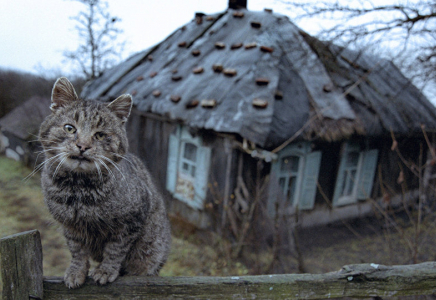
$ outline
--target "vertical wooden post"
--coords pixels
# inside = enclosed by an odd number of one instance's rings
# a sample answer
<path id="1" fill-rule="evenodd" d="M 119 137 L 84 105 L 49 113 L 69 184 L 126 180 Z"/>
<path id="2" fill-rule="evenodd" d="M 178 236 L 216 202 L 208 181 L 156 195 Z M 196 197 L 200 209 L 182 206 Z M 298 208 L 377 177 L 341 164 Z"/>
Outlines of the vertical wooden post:
<path id="1" fill-rule="evenodd" d="M 0 266 L 3 285 L 2 296 L 2 300 L 35 299 L 42 299 L 43 295 L 43 280 L 42 257 L 42 249 L 40 235 L 37 230 L 33 230 L 13 235 L 0 239 Z"/>

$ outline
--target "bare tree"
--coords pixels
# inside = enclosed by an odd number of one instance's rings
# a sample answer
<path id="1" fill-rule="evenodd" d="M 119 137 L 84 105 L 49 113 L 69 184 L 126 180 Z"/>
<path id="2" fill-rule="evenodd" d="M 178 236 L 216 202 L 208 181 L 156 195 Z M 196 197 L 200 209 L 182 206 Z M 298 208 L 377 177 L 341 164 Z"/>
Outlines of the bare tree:
<path id="1" fill-rule="evenodd" d="M 290 7 L 290 13 L 295 21 L 303 23 L 308 20 L 322 19 L 322 27 L 318 34 L 321 39 L 330 40 L 348 47 L 356 46 L 360 49 L 373 50 L 395 62 L 409 78 L 414 79 L 414 83 L 423 87 L 427 82 L 436 82 L 436 2 L 432 0 L 392 0 L 380 1 L 364 0 L 348 1 L 344 0 L 330 1 L 295 1 L 278 0 Z"/>
<path id="2" fill-rule="evenodd" d="M 104 71 L 115 64 L 119 60 L 124 47 L 124 42 L 117 39 L 122 30 L 116 27 L 120 20 L 119 18 L 111 15 L 108 11 L 108 3 L 102 0 L 76 0 L 87 7 L 73 18 L 76 22 L 75 28 L 79 36 L 81 43 L 75 51 L 65 51 L 64 56 L 69 60 L 78 65 L 86 79 L 93 79 L 100 76 Z"/>

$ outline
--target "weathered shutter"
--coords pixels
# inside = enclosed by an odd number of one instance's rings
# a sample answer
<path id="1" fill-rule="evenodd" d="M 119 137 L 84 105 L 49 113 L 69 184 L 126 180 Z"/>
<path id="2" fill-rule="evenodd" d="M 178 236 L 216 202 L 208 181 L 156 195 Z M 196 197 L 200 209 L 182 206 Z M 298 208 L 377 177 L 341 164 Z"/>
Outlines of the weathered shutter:
<path id="1" fill-rule="evenodd" d="M 371 194 L 373 183 L 374 178 L 377 165 L 378 155 L 378 149 L 373 149 L 375 150 L 370 150 L 363 153 L 363 157 L 361 169 L 359 179 L 359 184 L 357 193 L 357 197 L 360 201 L 369 198 Z"/>
<path id="2" fill-rule="evenodd" d="M 177 164 L 179 153 L 179 149 L 180 139 L 175 135 L 171 134 L 169 137 L 168 152 L 167 169 L 167 173 L 166 186 L 167 190 L 175 194 L 177 175 Z"/>
<path id="3" fill-rule="evenodd" d="M 204 146 L 198 146 L 198 154 L 197 158 L 195 182 L 194 186 L 195 190 L 195 207 L 202 209 L 203 207 L 204 201 L 206 198 L 208 185 L 209 171 L 210 162 L 211 154 L 211 148 Z"/>
<path id="4" fill-rule="evenodd" d="M 298 205 L 299 210 L 308 210 L 313 209 L 314 206 L 317 187 L 318 176 L 320 167 L 322 153 L 320 151 L 316 151 L 306 155 L 301 190 Z"/>

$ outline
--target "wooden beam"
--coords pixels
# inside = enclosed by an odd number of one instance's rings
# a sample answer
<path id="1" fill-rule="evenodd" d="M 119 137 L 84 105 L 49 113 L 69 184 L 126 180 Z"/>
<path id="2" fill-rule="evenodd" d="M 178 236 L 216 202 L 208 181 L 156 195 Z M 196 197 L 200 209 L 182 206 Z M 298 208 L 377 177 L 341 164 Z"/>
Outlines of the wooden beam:
<path id="1" fill-rule="evenodd" d="M 60 299 L 64 300 L 73 299 L 172 299 L 176 298 L 191 299 L 291 299 L 320 299 L 350 297 L 356 298 L 405 296 L 416 295 L 431 295 L 436 293 L 436 262 L 428 262 L 414 265 L 388 266 L 373 264 L 362 264 L 345 266 L 340 271 L 323 274 L 296 274 L 274 275 L 219 277 L 120 277 L 113 283 L 103 286 L 96 285 L 92 279 L 88 278 L 84 285 L 77 289 L 69 289 L 65 286 L 62 277 L 47 277 L 42 280 L 42 250 L 38 231 L 34 230 L 7 237 L 0 240 L 1 272 L 3 283 L 2 299 L 6 300 L 25 299 Z"/>
<path id="2" fill-rule="evenodd" d="M 3 300 L 34 299 L 42 299 L 43 293 L 43 279 L 42 256 L 42 249 L 40 235 L 37 230 L 33 230 L 10 236 L 0 239 L 0 252 L 1 258 L 0 262 L 1 276 L 3 282 L 2 297 Z"/>
<path id="3" fill-rule="evenodd" d="M 430 295 L 436 293 L 436 263 L 429 262 L 415 265 L 397 266 L 387 266 L 372 264 L 351 265 L 343 267 L 340 271 L 324 274 L 298 274 L 220 277 L 121 277 L 111 284 L 104 286 L 97 286 L 89 277 L 84 286 L 76 290 L 66 288 L 61 278 L 44 278 L 44 299 L 151 299 L 170 299 L 174 298 L 189 299 L 312 299 L 320 299 L 350 297 L 381 297 L 415 295 Z"/>

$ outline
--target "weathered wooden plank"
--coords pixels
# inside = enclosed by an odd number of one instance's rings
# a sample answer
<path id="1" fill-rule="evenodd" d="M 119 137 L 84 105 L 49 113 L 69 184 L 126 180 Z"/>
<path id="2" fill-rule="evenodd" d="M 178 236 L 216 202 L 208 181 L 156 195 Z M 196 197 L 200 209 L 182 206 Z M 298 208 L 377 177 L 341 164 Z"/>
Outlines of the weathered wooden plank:
<path id="1" fill-rule="evenodd" d="M 221 277 L 121 277 L 114 282 L 105 286 L 96 285 L 90 278 L 80 289 L 68 289 L 64 284 L 62 278 L 58 277 L 42 278 L 42 250 L 39 233 L 35 230 L 7 237 L 0 240 L 1 266 L 1 273 L 3 281 L 2 299 L 12 300 L 19 299 L 168 299 L 280 299 L 319 299 L 349 297 L 355 298 L 381 296 L 379 297 L 421 295 L 430 295 L 436 293 L 436 262 L 429 262 L 415 265 L 395 266 L 386 266 L 374 264 L 351 265 L 343 267 L 340 271 L 323 274 L 299 274 Z"/>
<path id="2" fill-rule="evenodd" d="M 44 278 L 44 299 L 175 299 L 179 298 L 188 299 L 320 299 L 339 297 L 360 297 L 418 295 L 428 295 L 436 293 L 436 263 L 429 262 L 415 265 L 395 266 L 391 267 L 373 264 L 366 264 L 346 266 L 339 271 L 325 274 L 296 274 L 229 277 L 121 277 L 113 283 L 106 286 L 96 286 L 91 279 L 87 280 L 84 286 L 76 290 L 70 290 L 63 285 L 62 278 Z"/>
<path id="3" fill-rule="evenodd" d="M 41 247 L 40 233 L 36 230 L 25 232 L 10 236 L 0 239 L 1 273 L 3 283 L 2 300 L 35 299 L 42 298 L 43 292 L 42 245 Z"/>

